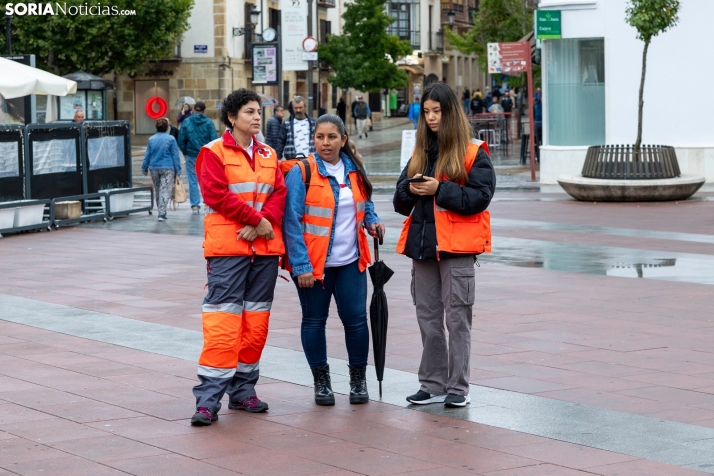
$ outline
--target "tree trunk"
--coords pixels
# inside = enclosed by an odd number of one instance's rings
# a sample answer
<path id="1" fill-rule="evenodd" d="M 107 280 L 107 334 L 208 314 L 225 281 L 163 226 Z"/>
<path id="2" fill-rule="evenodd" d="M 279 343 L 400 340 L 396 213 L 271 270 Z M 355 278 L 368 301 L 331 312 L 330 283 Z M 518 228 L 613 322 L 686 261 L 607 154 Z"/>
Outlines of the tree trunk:
<path id="1" fill-rule="evenodd" d="M 635 160 L 639 162 L 640 148 L 642 140 L 643 105 L 644 104 L 643 97 L 646 72 L 646 65 L 649 41 L 645 41 L 645 44 L 643 52 L 641 81 L 639 92 L 638 117 L 638 128 L 637 137 L 634 148 Z"/>

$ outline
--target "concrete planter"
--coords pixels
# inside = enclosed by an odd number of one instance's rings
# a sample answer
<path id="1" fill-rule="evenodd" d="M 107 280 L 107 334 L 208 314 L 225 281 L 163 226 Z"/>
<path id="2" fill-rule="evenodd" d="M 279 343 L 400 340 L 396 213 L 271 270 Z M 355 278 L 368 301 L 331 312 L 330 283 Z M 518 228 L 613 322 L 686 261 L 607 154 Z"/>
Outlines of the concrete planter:
<path id="1" fill-rule="evenodd" d="M 15 210 L 13 226 L 14 228 L 38 225 L 43 223 L 44 219 L 43 220 L 45 205 L 43 204 L 22 206 L 23 201 L 17 201 L 18 206 Z"/>
<path id="2" fill-rule="evenodd" d="M 101 192 L 112 192 L 124 190 L 128 191 L 125 193 L 119 193 L 113 194 L 108 196 L 109 200 L 110 209 L 113 213 L 125 211 L 134 208 L 133 204 L 134 202 L 134 192 L 129 189 L 111 189 L 109 190 L 104 190 Z"/>
<path id="3" fill-rule="evenodd" d="M 16 208 L 5 208 L 0 210 L 0 230 L 12 228 L 13 227 Z"/>
<path id="4" fill-rule="evenodd" d="M 589 178 L 578 175 L 576 176 L 561 176 L 557 179 L 562 188 L 575 199 L 584 201 L 603 202 L 667 201 L 684 200 L 690 197 L 705 183 L 705 178 L 700 176 L 683 175 L 679 177 L 664 179 L 638 180 L 621 180 Z"/>

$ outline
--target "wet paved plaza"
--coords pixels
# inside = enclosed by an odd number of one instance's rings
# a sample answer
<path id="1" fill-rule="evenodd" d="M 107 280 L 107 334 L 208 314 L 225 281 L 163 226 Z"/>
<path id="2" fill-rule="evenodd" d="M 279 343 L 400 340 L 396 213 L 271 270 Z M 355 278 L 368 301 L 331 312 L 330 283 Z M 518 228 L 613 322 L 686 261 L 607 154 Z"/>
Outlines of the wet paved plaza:
<path id="1" fill-rule="evenodd" d="M 191 428 L 196 361 L 202 343 L 200 306 L 206 279 L 201 247 L 202 219 L 182 207 L 163 224 L 144 214 L 56 231 L 7 236 L 0 241 L 0 474 L 135 475 L 229 474 L 282 475 L 412 474 L 419 475 L 467 474 L 513 476 L 558 475 L 680 475 L 714 473 L 714 199 L 709 191 L 681 203 L 637 204 L 577 203 L 562 194 L 499 190 L 492 205 L 494 253 L 479 259 L 472 339 L 471 404 L 465 409 L 447 410 L 439 406 L 411 408 L 403 398 L 416 390 L 421 343 L 409 289 L 410 261 L 392 252 L 403 218 L 393 213 L 389 194 L 375 195 L 376 208 L 389 229 L 382 257 L 397 273 L 386 288 L 391 311 L 383 395 L 380 402 L 372 369 L 368 370 L 372 401 L 367 405 L 349 406 L 344 336 L 333 307 L 328 326 L 328 350 L 337 398 L 336 407 L 314 406 L 311 376 L 301 350 L 299 303 L 293 284 L 279 279 L 257 393 L 271 405 L 268 414 L 252 415 L 225 409 L 216 424 L 206 428 Z"/>

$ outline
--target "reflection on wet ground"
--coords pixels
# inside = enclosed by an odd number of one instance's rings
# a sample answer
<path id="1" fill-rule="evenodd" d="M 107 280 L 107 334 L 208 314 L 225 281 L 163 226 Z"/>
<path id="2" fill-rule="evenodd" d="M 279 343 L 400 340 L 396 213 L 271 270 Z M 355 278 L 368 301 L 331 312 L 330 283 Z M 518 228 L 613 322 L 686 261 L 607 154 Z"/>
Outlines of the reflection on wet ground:
<path id="1" fill-rule="evenodd" d="M 498 236 L 498 230 L 506 228 L 526 228 L 542 230 L 605 234 L 610 235 L 703 243 L 714 243 L 714 235 L 695 234 L 568 224 L 496 218 L 492 222 L 494 233 L 492 253 L 478 258 L 481 263 L 497 263 L 510 266 L 533 267 L 567 272 L 707 284 L 714 284 L 714 256 L 689 253 L 587 245 Z M 135 232 L 203 236 L 203 215 L 192 215 L 188 209 L 180 209 L 176 212 L 169 212 L 167 222 L 157 222 L 156 215 L 139 214 L 129 217 L 116 219 L 107 223 L 96 222 L 82 225 L 86 227 Z M 394 253 L 398 238 L 398 231 L 404 219 L 401 215 L 384 210 L 392 201 L 386 196 L 375 197 L 378 213 L 390 229 L 380 249 L 381 253 Z"/>

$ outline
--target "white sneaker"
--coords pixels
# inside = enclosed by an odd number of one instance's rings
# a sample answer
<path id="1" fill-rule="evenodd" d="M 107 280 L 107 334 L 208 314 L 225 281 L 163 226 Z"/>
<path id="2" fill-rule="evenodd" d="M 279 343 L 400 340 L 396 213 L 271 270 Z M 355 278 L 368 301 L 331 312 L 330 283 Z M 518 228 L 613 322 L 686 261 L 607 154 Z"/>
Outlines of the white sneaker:
<path id="1" fill-rule="evenodd" d="M 463 407 L 470 403 L 470 396 L 468 395 L 463 396 L 461 395 L 449 394 L 446 398 L 444 402 L 444 407 Z"/>

